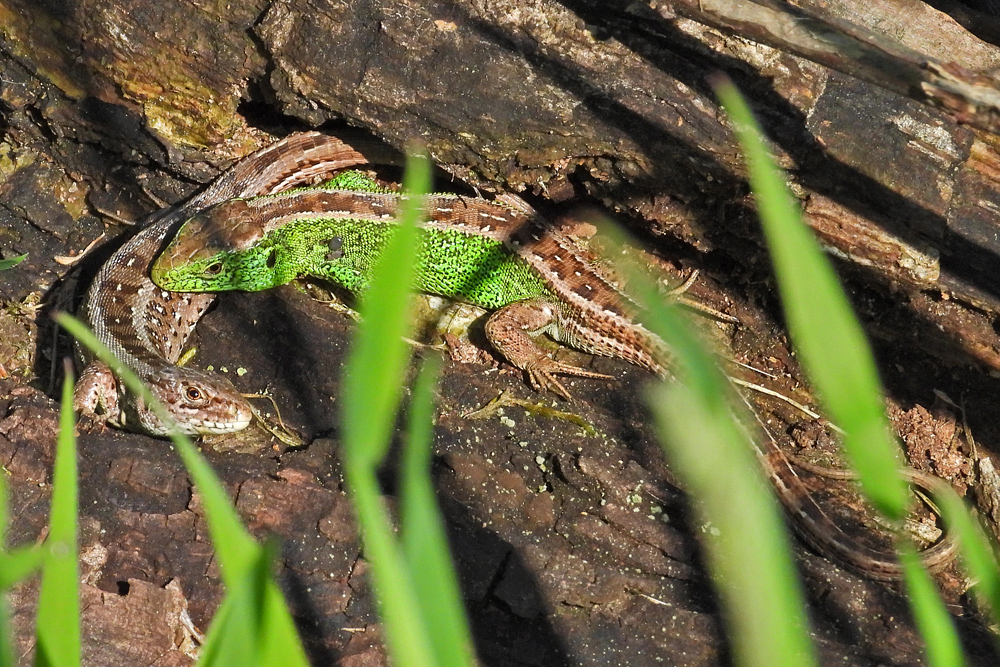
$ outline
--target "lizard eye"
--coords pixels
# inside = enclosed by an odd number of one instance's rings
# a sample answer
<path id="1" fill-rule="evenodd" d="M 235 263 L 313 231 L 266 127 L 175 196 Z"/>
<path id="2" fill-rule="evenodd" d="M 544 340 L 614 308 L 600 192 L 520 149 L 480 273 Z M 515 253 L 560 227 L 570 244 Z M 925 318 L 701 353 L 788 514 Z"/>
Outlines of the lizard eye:
<path id="1" fill-rule="evenodd" d="M 222 270 L 222 262 L 214 262 L 206 266 L 204 270 L 206 274 L 214 276 L 219 274 Z"/>
<path id="2" fill-rule="evenodd" d="M 196 387 L 191 386 L 186 388 L 185 393 L 188 400 L 195 401 L 200 401 L 203 395 L 200 389 Z"/>

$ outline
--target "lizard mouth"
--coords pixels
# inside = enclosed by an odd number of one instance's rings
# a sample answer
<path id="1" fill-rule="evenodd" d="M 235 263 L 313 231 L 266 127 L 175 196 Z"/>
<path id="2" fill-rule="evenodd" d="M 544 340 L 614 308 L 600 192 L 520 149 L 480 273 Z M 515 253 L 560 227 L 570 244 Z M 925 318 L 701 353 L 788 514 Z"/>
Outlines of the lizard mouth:
<path id="1" fill-rule="evenodd" d="M 192 421 L 190 424 L 198 434 L 224 434 L 233 433 L 244 429 L 248 427 L 251 420 L 248 418 L 230 421 L 216 421 L 202 420 Z"/>

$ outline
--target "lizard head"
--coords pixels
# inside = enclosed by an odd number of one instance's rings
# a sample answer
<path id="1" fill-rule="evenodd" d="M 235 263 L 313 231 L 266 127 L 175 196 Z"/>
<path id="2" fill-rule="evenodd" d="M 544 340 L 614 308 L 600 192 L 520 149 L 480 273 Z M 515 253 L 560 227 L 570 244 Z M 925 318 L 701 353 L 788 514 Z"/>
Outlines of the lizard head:
<path id="1" fill-rule="evenodd" d="M 293 251 L 272 239 L 265 238 L 260 244 L 246 249 L 225 251 L 173 267 L 164 268 L 154 264 L 152 272 L 152 280 L 164 289 L 188 292 L 216 292 L 233 290 L 260 291 L 288 283 L 297 277 L 298 273 Z"/>
<path id="2" fill-rule="evenodd" d="M 216 260 L 227 257 L 230 253 L 252 247 L 264 236 L 263 226 L 256 222 L 253 209 L 245 199 L 232 199 L 220 203 L 201 211 L 187 220 L 153 265 L 151 276 L 154 282 L 164 289 L 184 291 L 215 291 L 225 280 L 225 276 L 219 276 L 222 267 Z M 199 280 L 208 280 L 202 285 Z"/>
<path id="3" fill-rule="evenodd" d="M 148 385 L 153 396 L 164 405 L 176 423 L 180 432 L 189 435 L 231 433 L 247 428 L 253 415 L 250 405 L 228 380 L 192 368 L 170 367 L 151 380 Z M 140 398 L 132 408 L 126 404 L 121 418 L 124 426 L 159 436 L 167 436 L 170 428 L 151 410 L 147 409 Z"/>
<path id="4" fill-rule="evenodd" d="M 296 244 L 285 239 L 290 229 L 266 230 L 249 201 L 233 199 L 204 210 L 184 223 L 173 240 L 154 262 L 151 271 L 152 282 L 165 290 L 188 292 L 213 292 L 233 290 L 258 291 L 286 284 L 298 276 L 304 256 Z"/>

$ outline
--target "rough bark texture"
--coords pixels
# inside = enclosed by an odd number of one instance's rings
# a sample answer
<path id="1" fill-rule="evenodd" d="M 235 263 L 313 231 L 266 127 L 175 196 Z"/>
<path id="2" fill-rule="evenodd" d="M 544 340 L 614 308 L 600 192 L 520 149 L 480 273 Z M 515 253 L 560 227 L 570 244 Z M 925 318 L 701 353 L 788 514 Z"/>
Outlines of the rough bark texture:
<path id="1" fill-rule="evenodd" d="M 808 21 L 780 3 L 696 0 L 654 3 L 524 0 L 491 2 L 294 0 L 250 3 L 125 0 L 0 0 L 0 258 L 28 252 L 25 263 L 0 275 L 0 461 L 11 474 L 15 541 L 35 541 L 45 523 L 55 422 L 53 358 L 69 352 L 44 315 L 70 302 L 126 231 L 100 212 L 136 219 L 157 206 L 144 191 L 173 202 L 276 133 L 312 126 L 360 126 L 397 147 L 420 139 L 444 170 L 482 189 L 519 191 L 555 218 L 581 204 L 605 207 L 642 238 L 668 271 L 703 270 L 693 295 L 741 318 L 742 326 L 718 330 L 735 358 L 775 375 L 773 386 L 808 403 L 794 359 L 787 349 L 738 153 L 705 79 L 720 69 L 732 76 L 752 100 L 812 224 L 836 258 L 880 355 L 896 422 L 914 464 L 947 476 L 1000 519 L 989 458 L 976 464 L 966 444 L 970 431 L 988 458 L 1000 440 L 995 394 L 1000 348 L 993 317 L 1000 306 L 1000 141 L 984 131 L 996 117 L 986 72 L 1000 67 L 994 20 L 944 1 L 956 19 L 918 0 L 800 2 Z M 603 435 L 589 437 L 569 422 L 514 415 L 477 423 L 460 416 L 505 388 L 535 400 L 518 376 L 458 363 L 447 368 L 441 391 L 435 469 L 482 661 L 491 665 L 725 664 L 730 656 L 684 500 L 660 458 L 640 395 L 642 372 L 602 359 L 594 369 L 623 376 L 616 382 L 574 382 L 574 410 Z M 260 295 L 228 295 L 200 327 L 201 364 L 250 371 L 233 381 L 250 392 L 271 384 L 288 422 L 315 440 L 305 451 L 219 452 L 211 458 L 253 531 L 282 536 L 281 579 L 316 664 L 369 665 L 385 662 L 360 550 L 339 474 L 336 415 L 339 368 L 350 325 L 291 288 Z M 82 513 L 88 663 L 111 665 L 189 665 L 184 610 L 204 629 L 222 594 L 198 501 L 174 453 L 162 441 L 108 431 L 81 437 Z M 802 548 L 798 549 L 823 664 L 915 664 L 924 660 L 905 600 L 895 589 L 858 579 Z M 995 650 L 954 574 L 941 581 L 974 664 L 996 664 Z M 788 438 L 807 451 L 830 447 L 830 436 L 785 405 L 766 406 Z M 24 586 L 13 600 L 23 654 L 29 656 L 33 590 Z M 816 481 L 831 514 L 855 500 Z M 964 420 L 945 397 L 966 402 Z M 97 240 L 95 250 L 79 263 L 72 260 Z"/>

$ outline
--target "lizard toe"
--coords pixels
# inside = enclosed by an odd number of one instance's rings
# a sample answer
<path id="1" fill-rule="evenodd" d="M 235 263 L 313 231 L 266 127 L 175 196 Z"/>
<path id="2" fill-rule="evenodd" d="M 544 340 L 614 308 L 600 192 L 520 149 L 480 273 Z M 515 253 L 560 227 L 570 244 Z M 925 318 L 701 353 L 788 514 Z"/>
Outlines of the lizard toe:
<path id="1" fill-rule="evenodd" d="M 537 391 L 542 392 L 550 390 L 567 400 L 572 400 L 572 395 L 557 378 L 555 374 L 559 374 L 600 379 L 612 379 L 613 376 L 583 369 L 576 366 L 556 361 L 544 355 L 536 359 L 524 369 L 533 388 Z"/>
<path id="2" fill-rule="evenodd" d="M 108 420 L 106 416 L 97 414 L 93 412 L 84 412 L 80 414 L 75 426 L 77 434 L 83 433 L 90 434 L 102 434 L 108 430 Z"/>
<path id="3" fill-rule="evenodd" d="M 528 371 L 528 378 L 533 388 L 540 393 L 550 390 L 557 394 L 564 399 L 568 401 L 572 400 L 572 395 L 556 377 L 546 370 L 537 369 L 533 371 Z"/>

